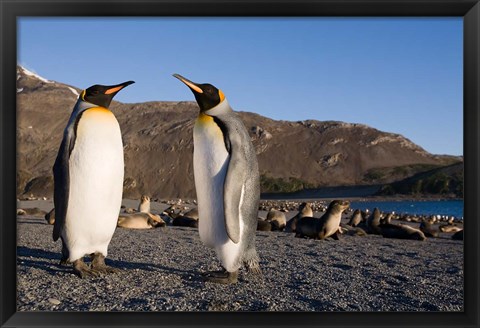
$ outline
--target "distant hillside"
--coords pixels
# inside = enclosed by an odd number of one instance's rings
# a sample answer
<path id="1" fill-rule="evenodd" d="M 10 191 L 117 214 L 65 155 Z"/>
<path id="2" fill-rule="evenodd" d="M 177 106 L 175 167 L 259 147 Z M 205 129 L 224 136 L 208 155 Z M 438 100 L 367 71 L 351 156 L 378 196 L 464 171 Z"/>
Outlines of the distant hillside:
<path id="1" fill-rule="evenodd" d="M 432 155 L 402 136 L 397 134 L 383 132 L 365 125 L 339 122 L 310 120 L 294 122 L 273 120 L 250 112 L 238 112 L 249 132 L 257 153 L 262 177 L 262 192 L 288 192 L 309 188 L 332 186 L 370 185 L 390 183 L 432 168 L 448 165 L 463 160 L 458 157 Z M 199 109 L 194 102 L 151 102 L 128 104 L 113 101 L 111 108 L 121 125 L 125 155 L 125 170 L 124 197 L 138 197 L 144 193 L 157 198 L 180 197 L 186 198 L 195 197 L 192 160 L 193 146 L 192 128 Z M 42 78 L 18 66 L 17 71 L 17 195 L 31 194 L 52 197 L 52 168 L 65 126 L 80 91 L 78 88 Z"/>
<path id="2" fill-rule="evenodd" d="M 376 194 L 384 196 L 400 194 L 407 195 L 446 195 L 463 198 L 463 190 L 464 172 L 463 163 L 458 163 L 448 166 L 434 169 L 420 173 L 406 179 L 382 186 Z"/>

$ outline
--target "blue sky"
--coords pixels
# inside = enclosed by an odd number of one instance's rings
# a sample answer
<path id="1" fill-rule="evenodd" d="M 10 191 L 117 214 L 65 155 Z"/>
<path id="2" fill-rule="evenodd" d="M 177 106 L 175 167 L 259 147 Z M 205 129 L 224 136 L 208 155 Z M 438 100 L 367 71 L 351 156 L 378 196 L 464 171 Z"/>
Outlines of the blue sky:
<path id="1" fill-rule="evenodd" d="M 157 100 L 195 100 L 190 91 L 171 75 L 178 73 L 196 82 L 209 82 L 223 91 L 234 109 L 254 112 L 274 119 L 295 121 L 308 119 L 341 121 L 366 124 L 383 131 L 401 134 L 434 154 L 463 155 L 463 23 L 461 18 L 168 18 L 45 18 L 23 17 L 18 20 L 18 63 L 46 78 L 82 88 L 95 84 L 114 84 L 132 79 L 137 82 L 117 95 L 116 100 L 130 103 Z"/>

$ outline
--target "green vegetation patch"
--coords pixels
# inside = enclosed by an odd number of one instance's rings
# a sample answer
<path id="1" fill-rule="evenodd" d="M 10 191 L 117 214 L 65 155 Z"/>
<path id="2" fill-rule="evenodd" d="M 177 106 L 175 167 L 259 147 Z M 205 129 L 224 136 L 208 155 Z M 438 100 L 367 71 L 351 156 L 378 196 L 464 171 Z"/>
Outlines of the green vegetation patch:
<path id="1" fill-rule="evenodd" d="M 276 178 L 272 177 L 262 174 L 260 177 L 261 193 L 280 193 L 295 192 L 300 190 L 307 189 L 315 188 L 315 185 L 294 177 L 282 178 Z"/>
<path id="2" fill-rule="evenodd" d="M 364 176 L 364 181 L 372 183 L 383 180 L 385 180 L 390 177 L 403 178 L 414 175 L 418 173 L 425 172 L 436 168 L 441 167 L 441 165 L 427 164 L 413 164 L 407 165 L 393 167 L 379 168 L 375 168 L 368 170 Z"/>
<path id="3" fill-rule="evenodd" d="M 430 194 L 441 195 L 453 194 L 457 197 L 463 198 L 463 186 L 464 176 L 463 171 L 459 172 L 450 175 L 443 172 L 436 172 L 429 175 L 418 176 L 415 178 L 405 180 L 386 185 L 382 187 L 378 194 L 383 195 L 403 194 L 412 195 Z"/>
<path id="4" fill-rule="evenodd" d="M 364 177 L 364 180 L 369 181 L 374 181 L 379 180 L 384 178 L 386 174 L 385 169 L 372 169 L 368 170 Z"/>

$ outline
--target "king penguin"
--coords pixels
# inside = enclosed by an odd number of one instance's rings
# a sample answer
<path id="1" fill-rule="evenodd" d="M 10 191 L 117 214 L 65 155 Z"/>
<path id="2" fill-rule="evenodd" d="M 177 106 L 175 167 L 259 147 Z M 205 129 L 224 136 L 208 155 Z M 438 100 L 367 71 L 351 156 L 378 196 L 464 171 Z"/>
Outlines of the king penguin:
<path id="1" fill-rule="evenodd" d="M 260 274 L 259 258 L 255 248 L 255 238 L 257 226 L 258 207 L 260 195 L 260 184 L 258 164 L 255 151 L 246 128 L 241 120 L 230 106 L 222 91 L 210 84 L 201 84 L 195 83 L 175 73 L 174 76 L 188 86 L 193 93 L 200 108 L 199 114 L 195 122 L 193 135 L 194 143 L 193 166 L 199 216 L 199 230 L 200 238 L 205 245 L 214 249 L 224 270 L 203 273 L 205 281 L 227 284 L 238 282 L 238 270 L 244 265 L 251 273 Z"/>
<path id="2" fill-rule="evenodd" d="M 73 272 L 82 278 L 119 271 L 104 264 L 108 246 L 115 230 L 122 199 L 124 171 L 124 159 L 122 138 L 119 124 L 114 115 L 108 108 L 113 98 L 120 90 L 135 82 L 129 81 L 120 84 L 108 86 L 94 85 L 82 91 L 75 105 L 63 134 L 63 138 L 53 167 L 54 179 L 54 202 L 56 218 L 53 233 L 53 240 L 56 241 L 60 238 L 62 242 L 62 264 L 73 263 Z M 92 260 L 91 265 L 87 266 L 83 260 L 84 255 L 90 255 Z"/>

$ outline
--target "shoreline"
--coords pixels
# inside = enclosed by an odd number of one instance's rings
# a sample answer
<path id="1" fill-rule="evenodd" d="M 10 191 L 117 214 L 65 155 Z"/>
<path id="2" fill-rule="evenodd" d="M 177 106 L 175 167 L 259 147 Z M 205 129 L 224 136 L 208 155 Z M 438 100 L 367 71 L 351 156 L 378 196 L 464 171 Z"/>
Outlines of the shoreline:
<path id="1" fill-rule="evenodd" d="M 433 215 L 442 216 L 442 220 L 447 220 L 444 218 L 453 217 L 458 222 L 463 222 L 464 214 L 458 215 L 457 211 L 443 212 L 441 210 L 431 213 L 420 208 L 420 204 L 413 210 L 401 210 L 395 207 L 395 203 L 408 202 L 427 202 L 458 201 L 453 199 L 421 199 L 391 198 L 367 198 L 360 197 L 356 198 L 342 198 L 349 200 L 353 205 L 345 212 L 343 216 L 350 216 L 355 209 L 365 210 L 367 208 L 371 211 L 377 206 L 383 214 L 394 212 L 401 215 L 405 215 L 422 218 Z M 318 209 L 322 207 L 326 208 L 329 202 L 335 199 L 343 199 L 341 198 L 301 199 L 265 199 L 261 198 L 259 204 L 258 213 L 259 217 L 266 217 L 266 212 L 271 208 L 284 211 L 288 220 L 297 213 L 299 205 L 303 202 L 308 202 Z M 151 212 L 158 215 L 171 206 L 175 206 L 177 211 L 180 211 L 197 207 L 195 199 L 188 199 L 177 198 L 175 199 L 155 199 L 151 200 Z M 54 206 L 53 199 L 34 199 L 30 200 L 17 200 L 17 209 L 30 209 L 37 208 L 48 213 Z M 140 200 L 131 198 L 123 198 L 121 212 L 128 208 L 136 210 Z M 374 204 L 377 203 L 390 203 L 386 208 L 379 204 Z M 361 203 L 374 203 L 367 206 L 362 206 Z M 313 210 L 316 212 L 322 213 L 322 210 Z M 406 208 L 406 205 L 400 206 Z"/>
<path id="2" fill-rule="evenodd" d="M 372 186 L 344 186 L 328 187 L 316 189 L 304 189 L 296 192 L 286 193 L 279 192 L 277 193 L 261 193 L 261 200 L 295 200 L 300 199 L 307 200 L 311 199 L 316 200 L 351 199 L 352 200 L 364 199 L 369 201 L 372 200 L 392 201 L 401 200 L 420 201 L 427 200 L 462 200 L 464 199 L 451 194 L 445 195 L 428 194 L 410 195 L 405 194 L 383 195 L 374 195 L 379 190 L 379 186 L 376 185 Z"/>
<path id="3" fill-rule="evenodd" d="M 261 197 L 260 200 L 268 201 L 272 200 L 283 201 L 301 201 L 299 200 L 308 201 L 322 200 L 324 201 L 338 199 L 347 199 L 353 201 L 392 201 L 390 202 L 399 201 L 459 201 L 463 201 L 463 198 L 453 197 L 428 196 L 414 197 L 410 195 L 381 196 L 368 196 L 346 197 L 310 197 L 302 198 L 290 197 L 284 196 L 275 198 L 273 194 L 268 194 L 268 197 Z"/>

